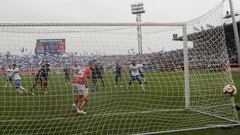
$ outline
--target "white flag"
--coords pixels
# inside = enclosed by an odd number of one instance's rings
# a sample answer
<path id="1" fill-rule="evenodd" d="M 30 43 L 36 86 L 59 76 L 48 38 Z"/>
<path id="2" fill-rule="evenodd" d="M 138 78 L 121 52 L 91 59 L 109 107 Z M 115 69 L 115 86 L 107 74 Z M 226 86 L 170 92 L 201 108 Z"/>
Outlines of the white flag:
<path id="1" fill-rule="evenodd" d="M 197 27 L 193 26 L 193 31 L 200 31 Z"/>

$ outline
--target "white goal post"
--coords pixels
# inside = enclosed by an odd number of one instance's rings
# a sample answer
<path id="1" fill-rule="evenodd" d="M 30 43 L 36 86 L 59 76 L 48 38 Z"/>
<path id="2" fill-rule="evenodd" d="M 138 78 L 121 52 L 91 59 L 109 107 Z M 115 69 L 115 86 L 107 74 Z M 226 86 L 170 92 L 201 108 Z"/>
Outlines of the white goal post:
<path id="1" fill-rule="evenodd" d="M 183 40 L 184 58 L 184 74 L 185 100 L 185 109 L 189 109 L 190 105 L 190 100 L 189 81 L 189 75 L 188 56 L 187 37 L 187 24 L 185 23 L 165 23 L 147 22 L 129 23 L 104 23 L 98 22 L 100 23 L 0 23 L 0 27 L 38 27 L 45 26 L 43 27 L 48 27 L 55 26 L 53 27 L 60 26 L 64 27 L 75 26 L 178 26 L 182 27 L 183 31 Z"/>

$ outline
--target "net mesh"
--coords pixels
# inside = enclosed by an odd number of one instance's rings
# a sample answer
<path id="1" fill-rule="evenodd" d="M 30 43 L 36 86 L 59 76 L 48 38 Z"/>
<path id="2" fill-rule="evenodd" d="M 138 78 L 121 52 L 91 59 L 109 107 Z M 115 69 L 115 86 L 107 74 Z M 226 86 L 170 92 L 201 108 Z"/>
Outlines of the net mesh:
<path id="1" fill-rule="evenodd" d="M 162 132 L 167 132 L 190 129 L 210 128 L 215 126 L 239 124 L 238 118 L 234 104 L 234 98 L 224 95 L 222 90 L 225 85 L 233 83 L 231 75 L 228 71 L 229 63 L 222 19 L 222 5 L 221 3 L 207 14 L 187 23 L 189 72 L 190 106 L 186 109 L 184 85 L 184 64 L 183 35 L 183 26 L 158 25 L 153 26 L 147 25 L 141 26 L 143 54 L 138 54 L 137 25 L 117 26 L 109 23 L 104 26 L 93 25 L 63 26 L 49 26 L 45 25 L 39 26 L 7 26 L 1 25 L 0 30 L 0 63 L 1 69 L 0 90 L 0 134 L 132 134 Z M 88 66 L 89 61 L 94 61 L 97 65 L 102 66 L 101 75 L 93 76 L 87 80 L 89 87 L 89 102 L 83 108 L 87 115 L 78 114 L 76 108 L 72 106 L 76 95 L 73 91 L 72 83 L 65 79 L 64 69 L 69 65 L 70 73 L 70 80 L 74 80 L 74 72 Z M 37 39 L 65 39 L 66 47 L 66 53 L 60 54 L 45 53 L 41 54 L 35 54 L 35 50 Z M 36 74 L 44 63 L 48 63 L 50 67 L 48 78 L 48 87 L 46 95 L 41 89 L 40 83 L 34 89 L 34 96 L 30 93 L 32 87 L 35 83 Z M 14 62 L 21 72 L 21 84 L 28 92 L 19 93 L 16 89 L 15 79 L 12 83 L 6 80 L 7 76 L 3 74 Z M 145 75 L 140 77 L 140 81 L 134 81 L 129 85 L 130 76 L 129 71 L 133 61 L 141 65 Z M 117 74 L 116 61 L 121 67 L 121 80 L 116 84 L 115 79 Z M 49 43 L 49 46 L 54 46 L 54 43 Z M 94 86 L 95 76 L 97 81 Z"/>

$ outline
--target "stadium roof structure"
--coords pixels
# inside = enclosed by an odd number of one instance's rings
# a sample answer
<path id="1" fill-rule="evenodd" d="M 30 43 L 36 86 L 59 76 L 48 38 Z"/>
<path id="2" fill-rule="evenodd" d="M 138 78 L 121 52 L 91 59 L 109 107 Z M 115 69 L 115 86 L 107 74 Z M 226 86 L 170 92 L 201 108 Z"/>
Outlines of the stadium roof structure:
<path id="1" fill-rule="evenodd" d="M 208 29 L 207 29 L 197 32 L 192 33 L 187 35 L 188 41 L 192 41 L 193 43 L 193 48 L 199 46 L 204 46 L 206 47 L 215 41 L 213 37 L 217 38 L 216 37 L 216 33 L 218 33 L 224 29 L 224 33 L 227 50 L 230 59 L 230 63 L 233 64 L 234 64 L 238 63 L 237 56 L 237 49 L 235 43 L 235 39 L 234 34 L 233 27 L 232 23 L 228 23 L 227 25 L 226 23 L 222 26 L 224 27 L 218 26 L 212 27 Z M 175 41 L 183 41 L 183 37 L 178 37 L 175 35 L 174 35 L 172 40 Z M 237 24 L 239 36 L 240 36 L 240 21 L 238 21 Z M 200 44 L 202 43 L 206 43 L 206 44 Z M 207 43 L 205 42 L 209 42 Z"/>
<path id="2" fill-rule="evenodd" d="M 221 28 L 220 26 L 217 26 L 209 29 L 208 29 L 193 33 L 187 35 L 188 39 L 188 41 L 193 41 L 193 37 L 206 37 L 203 35 L 209 35 L 210 38 L 212 34 L 213 37 L 213 34 Z M 226 41 L 227 45 L 229 44 L 227 43 L 232 43 L 232 39 L 234 39 L 234 36 L 232 23 L 228 24 L 224 24 L 224 29 Z M 183 39 L 182 35 L 181 37 L 173 38 L 174 41 L 182 41 Z M 238 32 L 240 36 L 240 21 L 237 22 Z"/>

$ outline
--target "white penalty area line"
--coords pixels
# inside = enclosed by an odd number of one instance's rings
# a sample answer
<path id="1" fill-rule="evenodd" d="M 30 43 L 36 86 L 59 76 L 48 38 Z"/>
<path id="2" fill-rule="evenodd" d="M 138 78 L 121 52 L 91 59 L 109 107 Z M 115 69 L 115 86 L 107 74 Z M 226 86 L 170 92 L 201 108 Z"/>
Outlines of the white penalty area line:
<path id="1" fill-rule="evenodd" d="M 172 112 L 181 111 L 185 111 L 185 109 L 166 109 L 162 110 L 154 110 L 142 111 L 128 112 L 112 113 L 106 113 L 92 114 L 94 115 L 88 114 L 84 116 L 90 117 L 94 117 L 109 116 L 123 115 L 138 114 L 145 114 L 149 113 L 162 112 L 167 112 L 174 111 Z M 73 118 L 74 117 L 63 118 L 65 117 L 59 117 L 59 118 L 43 119 L 18 119 L 4 120 L 0 120 L 0 122 L 17 122 L 32 121 L 47 121 L 51 120 L 49 121 L 54 120 L 65 120 Z M 71 114 L 73 114 L 72 112 Z"/>
<path id="2" fill-rule="evenodd" d="M 113 113 L 109 113 L 97 114 L 92 115 L 94 116 L 107 116 L 122 115 L 137 114 L 143 114 L 150 113 L 159 112 L 163 112 L 178 111 L 183 111 L 186 109 L 166 109 L 162 110 L 155 110 L 141 111 L 131 112 L 127 112 Z"/>

